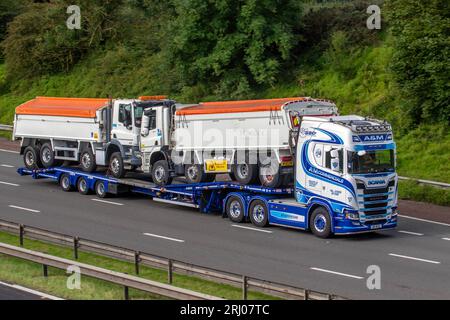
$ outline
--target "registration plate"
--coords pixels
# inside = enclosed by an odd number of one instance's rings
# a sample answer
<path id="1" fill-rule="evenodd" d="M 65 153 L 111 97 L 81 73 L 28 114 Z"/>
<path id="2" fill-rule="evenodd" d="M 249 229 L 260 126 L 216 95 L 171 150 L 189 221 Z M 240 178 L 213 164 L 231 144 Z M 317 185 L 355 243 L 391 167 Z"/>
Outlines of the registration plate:
<path id="1" fill-rule="evenodd" d="M 371 225 L 370 228 L 370 229 L 374 230 L 372 229 L 381 229 L 382 228 L 382 224 L 373 224 L 375 225 Z"/>
<path id="2" fill-rule="evenodd" d="M 228 168 L 228 164 L 227 160 L 207 160 L 205 161 L 206 167 L 206 172 L 227 172 Z"/>

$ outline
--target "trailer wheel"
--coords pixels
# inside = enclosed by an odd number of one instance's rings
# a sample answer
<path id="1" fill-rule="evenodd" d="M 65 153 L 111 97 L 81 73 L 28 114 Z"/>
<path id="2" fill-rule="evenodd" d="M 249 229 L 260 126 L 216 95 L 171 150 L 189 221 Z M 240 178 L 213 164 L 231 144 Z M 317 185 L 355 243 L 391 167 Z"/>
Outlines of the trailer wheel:
<path id="1" fill-rule="evenodd" d="M 69 174 L 65 173 L 60 178 L 60 185 L 63 191 L 68 192 L 73 190 L 73 187 L 70 182 L 70 178 Z"/>
<path id="2" fill-rule="evenodd" d="M 226 211 L 227 215 L 231 221 L 238 223 L 242 222 L 243 221 L 245 216 L 244 209 L 244 205 L 241 199 L 237 196 L 230 196 L 227 201 L 226 206 Z"/>
<path id="3" fill-rule="evenodd" d="M 266 227 L 268 224 L 268 213 L 269 215 L 268 209 L 264 201 L 257 199 L 252 202 L 249 209 L 249 214 L 251 222 L 256 226 L 261 227 Z"/>
<path id="4" fill-rule="evenodd" d="M 331 230 L 331 221 L 330 216 L 327 210 L 323 207 L 317 207 L 317 208 L 313 210 L 309 223 L 309 226 L 314 235 L 315 235 L 322 238 L 326 238 L 330 237 L 332 233 Z"/>
<path id="5" fill-rule="evenodd" d="M 107 198 L 109 194 L 106 192 L 106 188 L 105 183 L 104 181 L 97 181 L 95 185 L 95 191 L 96 195 L 100 198 Z"/>
<path id="6" fill-rule="evenodd" d="M 94 172 L 96 169 L 96 163 L 94 154 L 90 147 L 88 147 L 83 150 L 80 155 L 80 165 L 82 170 L 89 173 Z"/>
<path id="7" fill-rule="evenodd" d="M 120 152 L 114 152 L 111 156 L 110 160 L 109 169 L 109 170 L 115 178 L 122 178 L 124 177 L 126 172 L 124 168 L 123 159 Z"/>
<path id="8" fill-rule="evenodd" d="M 41 164 L 39 153 L 37 149 L 31 146 L 28 146 L 24 151 L 23 157 L 24 163 L 27 169 L 32 170 L 38 169 L 42 167 L 42 162 Z"/>
<path id="9" fill-rule="evenodd" d="M 235 164 L 233 167 L 233 174 L 235 178 L 238 183 L 246 185 L 250 184 L 255 183 L 258 177 L 258 166 L 255 164 L 241 163 L 243 164 Z"/>
<path id="10" fill-rule="evenodd" d="M 172 181 L 172 177 L 170 177 L 169 167 L 167 161 L 165 160 L 160 160 L 153 164 L 152 169 L 152 179 L 154 183 L 160 186 L 163 186 L 171 183 Z"/>
<path id="11" fill-rule="evenodd" d="M 84 195 L 88 195 L 90 192 L 90 188 L 89 190 L 88 184 L 85 178 L 84 177 L 80 177 L 77 182 L 77 188 L 79 192 L 80 193 Z"/>

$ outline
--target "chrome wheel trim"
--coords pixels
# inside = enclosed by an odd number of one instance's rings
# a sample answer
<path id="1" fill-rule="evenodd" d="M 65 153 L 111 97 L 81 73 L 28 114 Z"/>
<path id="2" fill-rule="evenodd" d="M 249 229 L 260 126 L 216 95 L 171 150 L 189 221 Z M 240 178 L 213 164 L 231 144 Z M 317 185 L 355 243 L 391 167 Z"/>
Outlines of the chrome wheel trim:
<path id="1" fill-rule="evenodd" d="M 70 187 L 70 183 L 69 178 L 68 176 L 63 176 L 62 179 L 61 184 L 62 182 L 62 186 L 64 189 L 68 189 Z"/>
<path id="2" fill-rule="evenodd" d="M 230 204 L 229 209 L 229 213 L 231 217 L 236 219 L 237 217 L 238 219 L 241 214 L 242 210 L 242 207 L 240 201 L 236 200 L 233 200 Z"/>
<path id="3" fill-rule="evenodd" d="M 33 166 L 35 163 L 35 158 L 32 151 L 27 151 L 26 155 L 25 156 L 25 161 L 28 167 L 29 166 Z"/>
<path id="4" fill-rule="evenodd" d="M 47 147 L 45 147 L 42 153 L 42 158 L 43 162 L 48 163 L 51 161 L 51 150 Z"/>
<path id="5" fill-rule="evenodd" d="M 89 168 L 91 164 L 91 158 L 88 152 L 84 152 L 81 159 L 81 163 L 84 168 Z M 116 158 L 115 160 L 117 160 Z"/>
<path id="6" fill-rule="evenodd" d="M 79 183 L 80 191 L 85 192 L 87 189 L 87 183 L 85 179 L 81 179 Z"/>
<path id="7" fill-rule="evenodd" d="M 259 204 L 258 204 L 253 207 L 252 214 L 254 221 L 258 223 L 262 223 L 265 217 L 265 209 L 263 205 Z"/>
<path id="8" fill-rule="evenodd" d="M 116 158 L 114 158 L 111 162 L 111 166 L 110 164 L 111 169 L 113 172 L 113 173 L 117 174 L 119 172 L 120 168 L 120 163 L 118 159 Z"/>
<path id="9" fill-rule="evenodd" d="M 160 166 L 156 168 L 155 172 L 155 176 L 156 180 L 161 182 L 163 179 L 165 175 L 165 171 L 163 167 L 161 166 Z"/>

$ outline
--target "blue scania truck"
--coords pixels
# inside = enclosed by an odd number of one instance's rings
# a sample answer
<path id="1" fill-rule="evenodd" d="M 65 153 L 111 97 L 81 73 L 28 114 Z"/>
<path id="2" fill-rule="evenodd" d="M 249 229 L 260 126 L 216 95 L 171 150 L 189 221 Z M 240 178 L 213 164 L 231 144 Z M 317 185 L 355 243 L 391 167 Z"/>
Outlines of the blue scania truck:
<path id="1" fill-rule="evenodd" d="M 109 176 L 107 172 L 87 173 L 72 167 L 60 167 L 32 170 L 25 168 L 17 169 L 20 175 L 29 175 L 36 179 L 49 178 L 58 182 L 64 191 L 78 190 L 82 194 L 94 192 L 101 198 L 126 192 L 140 193 L 150 196 L 155 201 L 197 208 L 204 213 L 218 212 L 236 223 L 243 223 L 249 221 L 259 228 L 274 225 L 309 230 L 319 237 L 325 237 L 393 229 L 397 227 L 397 198 L 398 178 L 395 170 L 396 150 L 391 126 L 383 121 L 355 116 L 298 117 L 291 133 L 291 146 L 294 164 L 293 185 L 286 188 L 271 188 L 255 185 L 242 185 L 232 182 L 213 182 L 193 184 L 176 183 L 164 186 L 159 186 L 144 179 L 124 178 L 120 179 Z"/>

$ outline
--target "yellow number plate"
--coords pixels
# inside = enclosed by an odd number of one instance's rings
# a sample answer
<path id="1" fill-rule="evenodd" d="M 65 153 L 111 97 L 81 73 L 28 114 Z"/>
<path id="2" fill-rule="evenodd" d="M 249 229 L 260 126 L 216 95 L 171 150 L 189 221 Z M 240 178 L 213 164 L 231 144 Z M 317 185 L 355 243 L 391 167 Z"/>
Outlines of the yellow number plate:
<path id="1" fill-rule="evenodd" d="M 293 161 L 288 161 L 284 162 L 281 162 L 281 166 L 284 167 L 293 166 Z"/>
<path id="2" fill-rule="evenodd" d="M 227 160 L 207 160 L 205 161 L 206 165 L 206 171 L 209 172 L 227 172 L 227 166 L 228 168 Z"/>

